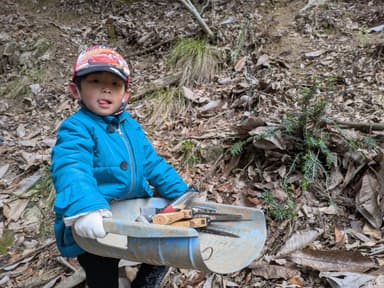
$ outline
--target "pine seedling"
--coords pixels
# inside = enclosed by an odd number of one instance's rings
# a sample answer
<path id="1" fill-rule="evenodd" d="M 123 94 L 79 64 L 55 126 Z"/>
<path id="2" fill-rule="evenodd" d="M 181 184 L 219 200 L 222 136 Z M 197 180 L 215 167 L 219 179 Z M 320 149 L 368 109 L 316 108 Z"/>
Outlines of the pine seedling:
<path id="1" fill-rule="evenodd" d="M 233 156 L 237 156 L 241 154 L 244 150 L 244 147 L 249 144 L 249 143 L 253 141 L 254 137 L 252 136 L 253 137 L 248 137 L 247 139 L 243 141 L 235 142 L 229 149 L 229 153 Z"/>
<path id="2" fill-rule="evenodd" d="M 324 167 L 319 159 L 319 154 L 315 154 L 313 151 L 309 150 L 304 156 L 303 158 L 304 162 L 302 168 L 304 177 L 303 182 L 303 187 L 305 192 L 316 180 L 318 180 L 321 175 L 325 176 L 326 175 L 327 175 L 326 171 Z"/>

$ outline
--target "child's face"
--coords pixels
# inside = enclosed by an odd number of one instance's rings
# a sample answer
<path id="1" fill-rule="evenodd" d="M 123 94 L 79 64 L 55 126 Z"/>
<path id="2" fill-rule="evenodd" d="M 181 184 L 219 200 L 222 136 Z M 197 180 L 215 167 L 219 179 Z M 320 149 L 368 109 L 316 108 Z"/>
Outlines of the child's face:
<path id="1" fill-rule="evenodd" d="M 86 76 L 81 81 L 81 87 L 80 91 L 81 95 L 81 99 L 85 106 L 94 113 L 103 116 L 111 115 L 119 109 L 125 94 L 125 84 L 123 80 L 117 76 L 111 73 L 107 72 L 96 72 L 98 73 L 93 73 Z"/>

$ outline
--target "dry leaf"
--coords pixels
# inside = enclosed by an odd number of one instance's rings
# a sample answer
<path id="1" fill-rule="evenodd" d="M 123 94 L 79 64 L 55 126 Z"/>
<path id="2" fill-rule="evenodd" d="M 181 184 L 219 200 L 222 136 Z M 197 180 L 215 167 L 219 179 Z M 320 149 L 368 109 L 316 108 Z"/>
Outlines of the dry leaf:
<path id="1" fill-rule="evenodd" d="M 4 202 L 3 213 L 5 217 L 6 217 L 9 222 L 12 221 L 16 221 L 20 218 L 26 207 L 29 201 L 28 199 L 19 199 L 12 201 L 5 203 Z"/>
<path id="2" fill-rule="evenodd" d="M 371 281 L 375 279 L 375 277 L 371 275 L 358 273 L 344 272 L 323 272 L 318 275 L 322 277 L 326 278 L 328 282 L 331 286 L 333 288 L 359 288 L 366 283 Z"/>
<path id="3" fill-rule="evenodd" d="M 304 287 L 304 282 L 303 278 L 299 277 L 293 277 L 289 279 L 288 282 L 289 283 L 293 285 L 295 285 L 299 287 Z"/>
<path id="4" fill-rule="evenodd" d="M 321 232 L 313 230 L 309 231 L 301 231 L 297 232 L 288 239 L 285 244 L 280 250 L 277 254 L 277 257 L 286 255 L 292 252 L 303 248 L 307 246 L 311 243 L 319 236 L 323 233 Z"/>
<path id="5" fill-rule="evenodd" d="M 308 59 L 312 59 L 318 57 L 326 52 L 325 50 L 316 50 L 318 51 L 314 51 L 305 53 L 305 57 Z"/>
<path id="6" fill-rule="evenodd" d="M 199 96 L 198 93 L 194 93 L 190 88 L 183 86 L 182 89 L 184 97 L 189 100 L 195 103 L 200 104 L 208 102 L 210 100 L 206 97 Z"/>
<path id="7" fill-rule="evenodd" d="M 29 196 L 24 193 L 29 189 L 34 185 L 35 185 L 37 181 L 41 178 L 44 173 L 44 169 L 41 169 L 37 171 L 32 175 L 30 176 L 25 178 L 17 184 L 16 189 L 13 193 L 14 195 L 22 197 L 22 196 L 27 197 Z"/>
<path id="8" fill-rule="evenodd" d="M 286 148 L 283 140 L 279 131 L 273 132 L 270 130 L 274 129 L 269 127 L 263 126 L 259 127 L 257 127 L 249 132 L 249 135 L 254 136 L 256 136 L 253 142 L 253 145 L 257 148 L 267 150 L 271 149 L 275 149 L 277 148 L 281 150 L 285 150 Z"/>
<path id="9" fill-rule="evenodd" d="M 256 66 L 256 67 L 261 66 L 266 67 L 266 68 L 270 67 L 270 63 L 269 56 L 265 54 L 264 54 L 260 56 L 257 61 Z"/>
<path id="10" fill-rule="evenodd" d="M 372 225 L 367 224 L 365 226 L 364 224 L 363 230 L 362 232 L 366 235 L 368 235 L 372 237 L 377 240 L 381 240 L 383 237 L 382 233 L 380 229 L 376 229 L 371 226 Z"/>
<path id="11" fill-rule="evenodd" d="M 247 200 L 256 206 L 261 204 L 262 202 L 259 198 L 255 197 L 247 197 Z"/>
<path id="12" fill-rule="evenodd" d="M 0 179 L 2 179 L 5 175 L 7 172 L 9 168 L 9 164 L 4 164 L 6 165 L 1 165 L 0 168 Z"/>
<path id="13" fill-rule="evenodd" d="M 371 173 L 367 172 L 362 178 L 362 184 L 360 189 L 356 196 L 356 206 L 357 210 L 361 213 L 372 226 L 378 229 L 381 227 L 382 223 L 383 213 L 380 208 L 379 204 L 377 202 L 377 197 L 380 186 L 377 180 Z"/>
<path id="14" fill-rule="evenodd" d="M 298 275 L 300 273 L 295 269 L 289 268 L 277 265 L 271 265 L 265 264 L 258 263 L 254 264 L 251 264 L 247 267 L 253 269 L 252 274 L 262 277 L 266 279 L 277 279 L 281 278 L 287 280 L 292 278 Z"/>
<path id="15" fill-rule="evenodd" d="M 337 226 L 335 226 L 335 241 L 336 243 L 340 243 L 344 242 L 345 238 L 346 235 L 344 230 Z"/>
<path id="16" fill-rule="evenodd" d="M 359 252 L 352 251 L 320 250 L 313 250 L 308 248 L 302 250 L 293 252 L 289 257 L 290 260 L 297 264 L 305 266 L 310 267 L 315 270 L 323 272 L 331 271 L 346 272 L 364 272 L 372 268 L 376 268 L 376 264 L 368 257 L 364 256 Z"/>
<path id="17" fill-rule="evenodd" d="M 245 56 L 243 57 L 235 64 L 234 69 L 236 72 L 242 71 L 240 70 L 243 70 L 244 67 L 246 62 L 247 57 Z"/>
<path id="18" fill-rule="evenodd" d="M 206 112 L 211 112 L 211 111 L 220 109 L 223 105 L 224 103 L 220 100 L 211 100 L 205 105 L 199 108 L 199 111 L 203 113 Z"/>

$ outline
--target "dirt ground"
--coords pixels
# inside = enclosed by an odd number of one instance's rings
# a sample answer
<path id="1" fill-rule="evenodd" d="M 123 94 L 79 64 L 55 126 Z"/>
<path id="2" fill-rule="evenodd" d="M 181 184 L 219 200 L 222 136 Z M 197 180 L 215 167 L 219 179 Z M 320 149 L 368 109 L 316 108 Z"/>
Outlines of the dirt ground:
<path id="1" fill-rule="evenodd" d="M 384 24 L 384 3 L 380 0 L 365 1 L 243 0 L 230 1 L 224 0 L 193 1 L 217 37 L 212 43 L 224 52 L 222 68 L 212 81 L 191 87 L 194 93 L 208 100 L 204 103 L 194 102 L 185 114 L 172 112 L 163 125 L 154 125 L 150 120 L 151 103 L 143 94 L 152 82 L 171 74 L 166 64 L 169 51 L 179 37 L 200 37 L 204 34 L 197 22 L 179 1 L 114 1 L 60 0 L 13 1 L 3 0 L 0 15 L 0 153 L 0 214 L 2 240 L 12 230 L 12 244 L 0 257 L 0 287 L 76 287 L 64 284 L 79 266 L 74 260 L 60 258 L 53 241 L 52 225 L 52 195 L 47 188 L 41 195 L 27 190 L 32 182 L 45 177 L 56 130 L 62 120 L 76 109 L 77 105 L 69 96 L 67 88 L 74 60 L 80 49 L 91 44 L 101 43 L 113 46 L 128 59 L 132 74 L 131 99 L 128 109 L 143 125 L 158 151 L 190 182 L 198 185 L 204 198 L 214 202 L 256 207 L 266 211 L 268 230 L 267 242 L 259 259 L 239 272 L 227 275 L 217 275 L 173 268 L 164 287 L 380 287 L 382 271 L 382 226 L 361 232 L 359 242 L 353 237 L 337 242 L 337 231 L 346 231 L 356 223 L 365 227 L 367 222 L 352 204 L 355 196 L 337 195 L 332 199 L 312 193 L 304 195 L 296 189 L 297 216 L 279 221 L 270 216 L 270 206 L 260 194 L 263 189 L 281 191 L 280 160 L 272 166 L 266 160 L 260 168 L 255 164 L 240 165 L 246 158 L 229 159 L 223 151 L 231 146 L 238 132 L 233 128 L 251 115 L 271 125 L 278 125 L 285 114 L 298 112 L 301 88 L 317 85 L 316 94 L 327 102 L 325 113 L 328 119 L 348 123 L 373 123 L 379 126 L 368 133 L 381 147 L 383 138 L 381 125 L 384 121 L 384 35 L 379 26 Z M 347 280 L 355 271 L 369 278 L 370 286 L 346 284 L 330 284 L 331 275 L 320 277 L 319 272 L 330 272 L 298 261 L 275 259 L 276 254 L 294 232 L 307 230 L 323 232 L 310 246 L 323 250 L 357 251 L 370 258 L 371 262 L 351 257 L 339 265 L 367 265 L 365 270 L 340 269 Z M 189 165 L 180 143 L 191 140 L 200 157 L 200 162 Z M 330 208 L 334 202 L 343 213 L 303 211 L 302 207 Z M 25 219 L 32 215 L 37 219 L 33 226 Z M 221 103 L 210 110 L 206 103 Z M 286 196 L 274 194 L 275 198 L 284 201 Z M 350 128 L 350 136 L 359 133 Z M 270 153 L 270 163 L 277 154 Z M 299 242 L 308 243 L 302 236 Z"/>

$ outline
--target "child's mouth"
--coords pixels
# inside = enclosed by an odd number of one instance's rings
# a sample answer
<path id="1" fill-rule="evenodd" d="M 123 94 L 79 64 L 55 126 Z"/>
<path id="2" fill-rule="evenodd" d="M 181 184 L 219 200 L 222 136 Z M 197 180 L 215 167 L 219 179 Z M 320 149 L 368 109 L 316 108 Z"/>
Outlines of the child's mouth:
<path id="1" fill-rule="evenodd" d="M 111 104 L 113 103 L 109 100 L 103 99 L 99 100 L 98 101 L 99 106 L 104 107 L 109 107 L 110 103 Z"/>

